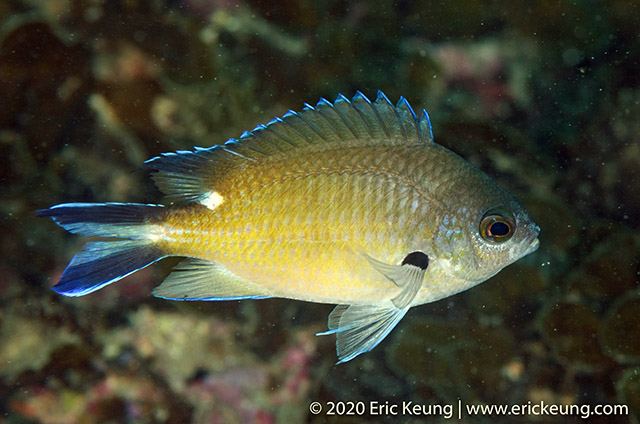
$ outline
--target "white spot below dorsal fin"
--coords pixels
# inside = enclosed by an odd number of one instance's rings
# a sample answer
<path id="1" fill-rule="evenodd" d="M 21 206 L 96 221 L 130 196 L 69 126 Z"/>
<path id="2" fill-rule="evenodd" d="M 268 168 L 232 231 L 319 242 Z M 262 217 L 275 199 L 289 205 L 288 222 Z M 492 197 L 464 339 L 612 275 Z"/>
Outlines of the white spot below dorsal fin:
<path id="1" fill-rule="evenodd" d="M 201 204 L 209 209 L 214 210 L 224 202 L 224 197 L 217 192 L 213 191 L 205 194 L 199 201 L 200 205 Z"/>

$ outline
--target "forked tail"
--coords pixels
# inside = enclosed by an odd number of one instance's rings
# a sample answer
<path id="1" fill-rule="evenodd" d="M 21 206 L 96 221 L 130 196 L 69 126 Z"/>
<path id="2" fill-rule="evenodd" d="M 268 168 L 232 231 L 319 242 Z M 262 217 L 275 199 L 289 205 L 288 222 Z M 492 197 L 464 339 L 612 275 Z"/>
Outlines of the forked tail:
<path id="1" fill-rule="evenodd" d="M 66 296 L 82 296 L 97 290 L 153 263 L 167 256 L 156 246 L 155 241 L 159 234 L 159 226 L 151 220 L 162 212 L 164 206 L 158 205 L 114 203 L 93 204 L 88 203 L 66 203 L 35 212 L 39 216 L 52 218 L 55 223 L 72 233 L 111 239 L 104 241 L 91 241 L 85 244 L 80 252 L 75 255 L 64 271 L 61 278 L 53 288 L 57 292 Z"/>

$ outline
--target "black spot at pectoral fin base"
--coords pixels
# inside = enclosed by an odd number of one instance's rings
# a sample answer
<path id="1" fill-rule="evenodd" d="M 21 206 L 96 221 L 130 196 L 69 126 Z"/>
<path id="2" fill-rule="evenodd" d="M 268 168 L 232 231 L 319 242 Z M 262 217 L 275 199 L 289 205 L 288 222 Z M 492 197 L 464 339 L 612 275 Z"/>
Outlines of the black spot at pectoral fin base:
<path id="1" fill-rule="evenodd" d="M 402 265 L 407 265 L 405 264 L 413 265 L 423 270 L 427 269 L 429 262 L 429 257 L 425 253 L 418 251 L 410 253 L 402 260 Z"/>

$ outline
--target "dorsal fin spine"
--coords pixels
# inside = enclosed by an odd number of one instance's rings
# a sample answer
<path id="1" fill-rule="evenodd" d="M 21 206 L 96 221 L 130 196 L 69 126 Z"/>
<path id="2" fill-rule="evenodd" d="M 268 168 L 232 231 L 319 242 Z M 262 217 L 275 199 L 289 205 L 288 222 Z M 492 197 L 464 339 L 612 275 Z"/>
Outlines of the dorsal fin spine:
<path id="1" fill-rule="evenodd" d="M 413 120 L 413 128 L 419 140 L 424 141 L 423 137 L 421 135 L 418 120 L 415 113 L 406 99 L 402 96 L 401 96 L 395 109 L 397 109 L 402 107 L 409 112 Z"/>
<path id="2" fill-rule="evenodd" d="M 333 105 L 325 99 L 321 98 L 318 102 L 315 109 L 323 119 L 327 122 L 328 126 L 338 140 L 342 137 L 335 127 L 335 125 L 327 115 L 326 112 L 329 111 L 333 111 Z"/>
<path id="3" fill-rule="evenodd" d="M 341 101 L 346 101 L 350 106 L 350 102 L 344 98 L 344 96 L 339 95 L 334 102 L 334 105 L 332 105 L 332 109 L 341 120 L 351 133 L 356 139 L 360 139 L 359 135 L 356 132 L 352 126 L 340 111 L 335 105 L 336 104 Z"/>
<path id="4" fill-rule="evenodd" d="M 359 115 L 362 120 L 365 124 L 365 127 L 368 133 L 369 137 L 373 138 L 374 136 L 373 130 L 370 123 L 368 118 L 357 106 L 358 103 L 362 102 L 370 104 L 369 99 L 364 96 L 360 91 L 356 91 L 356 93 L 353 98 L 353 100 L 350 104 Z"/>
<path id="5" fill-rule="evenodd" d="M 391 136 L 389 129 L 386 126 L 384 120 L 375 106 L 370 102 L 368 102 L 368 103 L 370 107 L 373 111 L 377 118 L 386 136 L 390 138 Z M 383 100 L 387 98 L 386 97 L 380 90 L 378 90 L 376 102 L 381 101 L 385 101 Z"/>
<path id="6" fill-rule="evenodd" d="M 238 143 L 238 141 L 234 139 L 231 140 L 228 140 L 222 147 L 223 150 L 228 153 L 250 161 L 255 161 L 255 159 L 244 155 L 228 148 L 226 148 Z"/>
<path id="7" fill-rule="evenodd" d="M 387 105 L 392 109 L 392 113 L 395 115 L 397 122 L 398 125 L 402 134 L 403 139 L 406 141 L 408 140 L 408 137 L 403 124 L 402 119 L 398 110 L 398 106 L 393 107 L 393 105 L 383 93 L 383 95 L 384 99 Z"/>
<path id="8" fill-rule="evenodd" d="M 255 145 L 257 143 L 243 142 L 247 139 L 251 137 L 251 135 L 249 132 L 245 131 L 239 138 L 237 141 L 237 146 L 243 146 L 261 155 L 266 156 L 268 155 L 268 152 L 267 152 Z"/>
<path id="9" fill-rule="evenodd" d="M 302 122 L 303 122 L 317 134 L 320 138 L 326 142 L 328 142 L 328 141 L 317 126 L 316 127 L 313 123 L 306 119 L 304 111 L 303 113 L 298 114 L 298 116 Z M 312 109 L 305 109 L 308 110 L 314 110 Z"/>
<path id="10" fill-rule="evenodd" d="M 342 123 L 342 120 L 331 103 L 326 98 L 321 98 L 316 106 L 316 110 L 329 125 L 329 127 L 334 134 L 335 134 L 337 139 L 343 138 L 342 137 L 336 126 L 337 123 L 332 120 L 337 118 L 338 123 Z M 352 133 L 354 132 L 348 127 L 346 128 Z M 336 116 L 330 116 L 331 114 Z"/>
<path id="11" fill-rule="evenodd" d="M 276 125 L 273 123 L 285 123 L 282 119 L 278 117 L 271 121 L 267 126 L 267 130 L 281 139 L 285 142 L 293 147 L 299 147 L 299 145 L 292 140 L 286 135 L 282 133 L 281 129 L 286 128 L 286 125 Z"/>
<path id="12" fill-rule="evenodd" d="M 252 136 L 266 144 L 270 146 L 274 149 L 280 152 L 283 152 L 283 148 L 275 144 L 270 140 L 266 137 L 266 135 L 271 132 L 266 130 L 266 126 L 262 125 L 263 128 L 258 127 L 253 131 Z M 259 131 L 255 131 L 259 129 L 261 130 Z"/>
<path id="13" fill-rule="evenodd" d="M 426 110 L 424 108 L 422 111 L 422 115 L 420 119 L 419 125 L 422 129 L 422 123 L 426 124 L 428 132 L 428 137 L 429 142 L 434 142 L 434 140 L 432 128 L 429 116 Z"/>
<path id="14" fill-rule="evenodd" d="M 275 134 L 270 127 L 278 122 L 275 119 L 271 121 L 266 125 L 260 125 L 252 131 L 252 136 L 256 137 L 266 142 L 277 150 L 282 152 L 286 150 L 282 148 L 283 147 L 274 142 L 276 141 L 271 139 L 267 136 L 275 137 L 279 138 L 278 134 Z M 287 142 L 288 145 L 294 147 L 296 146 Z"/>
<path id="15" fill-rule="evenodd" d="M 338 95 L 334 103 L 334 109 L 344 124 L 348 127 L 350 131 L 357 140 L 366 139 L 368 134 L 367 123 L 363 119 L 361 114 L 357 110 L 351 102 L 342 95 Z"/>
<path id="16" fill-rule="evenodd" d="M 291 125 L 287 128 L 294 132 L 304 139 L 305 142 L 310 145 L 314 142 L 309 138 L 309 136 L 302 131 L 295 125 Z M 291 121 L 296 120 L 303 121 L 301 122 L 305 123 L 301 118 L 299 114 L 294 111 L 290 110 L 283 116 L 283 118 Z"/>

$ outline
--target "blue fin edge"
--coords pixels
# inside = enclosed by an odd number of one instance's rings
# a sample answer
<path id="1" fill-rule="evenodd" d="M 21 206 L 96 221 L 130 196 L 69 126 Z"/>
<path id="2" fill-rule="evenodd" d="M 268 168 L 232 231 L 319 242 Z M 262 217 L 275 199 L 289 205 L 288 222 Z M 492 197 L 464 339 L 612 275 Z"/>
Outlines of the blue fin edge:
<path id="1" fill-rule="evenodd" d="M 167 297 L 155 295 L 154 296 L 161 299 L 176 301 L 232 301 L 236 300 L 257 299 L 266 299 L 274 297 L 272 296 L 249 296 L 227 297 L 211 297 L 189 298 L 181 298 Z"/>
<path id="2" fill-rule="evenodd" d="M 281 117 L 276 117 L 272 119 L 266 124 L 260 124 L 250 131 L 244 131 L 239 138 L 231 138 L 221 145 L 216 145 L 209 147 L 202 147 L 196 146 L 191 150 L 178 150 L 174 152 L 167 152 L 146 160 L 142 168 L 160 171 L 179 171 L 179 169 L 172 169 L 172 162 L 166 162 L 161 165 L 156 167 L 155 162 L 165 158 L 171 158 L 182 155 L 197 154 L 203 152 L 210 152 L 221 149 L 247 159 L 243 156 L 233 151 L 233 146 L 257 132 L 268 130 L 271 126 L 283 123 L 283 118 L 288 118 L 297 116 L 297 112 L 290 110 Z M 429 132 L 429 139 L 433 141 L 433 134 L 430 119 L 425 109 L 419 120 L 417 116 L 407 100 L 401 96 L 397 105 L 394 105 L 382 91 L 378 89 L 375 100 L 373 103 L 358 89 L 350 101 L 346 96 L 339 94 L 333 103 L 321 97 L 317 102 L 315 107 L 308 103 L 304 103 L 303 110 L 316 110 L 317 107 L 327 106 L 333 108 L 336 102 L 346 102 L 350 104 L 355 100 L 363 100 L 369 104 L 373 104 L 383 102 L 394 109 L 403 106 L 407 108 L 415 119 L 415 123 L 418 129 L 420 128 L 420 122 L 424 121 L 428 124 Z"/>

